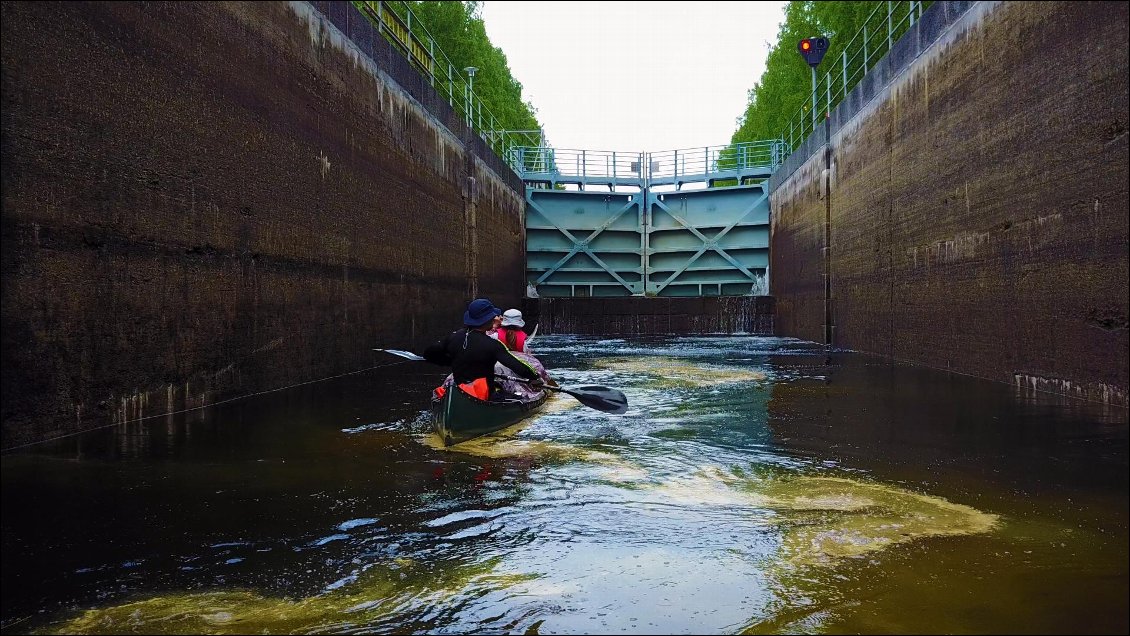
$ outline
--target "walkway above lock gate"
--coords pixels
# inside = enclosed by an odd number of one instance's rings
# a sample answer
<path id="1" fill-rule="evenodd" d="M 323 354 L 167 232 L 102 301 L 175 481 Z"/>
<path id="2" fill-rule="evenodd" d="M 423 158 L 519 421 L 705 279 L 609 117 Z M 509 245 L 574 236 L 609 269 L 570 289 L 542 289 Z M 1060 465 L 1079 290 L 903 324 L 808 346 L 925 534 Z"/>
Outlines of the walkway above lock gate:
<path id="1" fill-rule="evenodd" d="M 624 152 L 597 150 L 560 149 L 544 145 L 532 146 L 512 145 L 505 149 L 506 161 L 530 187 L 554 187 L 573 183 L 583 190 L 587 186 L 609 186 L 614 189 L 621 186 L 644 188 L 673 184 L 676 190 L 687 184 L 700 183 L 710 187 L 721 185 L 739 185 L 767 177 L 788 154 L 788 147 L 782 139 L 652 152 Z"/>

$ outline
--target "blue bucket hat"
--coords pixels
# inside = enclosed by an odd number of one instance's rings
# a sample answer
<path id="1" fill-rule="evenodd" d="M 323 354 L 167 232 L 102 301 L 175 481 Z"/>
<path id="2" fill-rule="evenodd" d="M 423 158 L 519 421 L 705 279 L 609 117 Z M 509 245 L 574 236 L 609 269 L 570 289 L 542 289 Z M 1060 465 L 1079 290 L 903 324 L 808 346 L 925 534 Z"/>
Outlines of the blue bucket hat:
<path id="1" fill-rule="evenodd" d="M 495 317 L 501 315 L 502 311 L 491 303 L 488 299 L 483 298 L 479 298 L 472 301 L 465 312 L 463 319 L 464 325 L 471 327 L 477 327 L 487 323 Z"/>

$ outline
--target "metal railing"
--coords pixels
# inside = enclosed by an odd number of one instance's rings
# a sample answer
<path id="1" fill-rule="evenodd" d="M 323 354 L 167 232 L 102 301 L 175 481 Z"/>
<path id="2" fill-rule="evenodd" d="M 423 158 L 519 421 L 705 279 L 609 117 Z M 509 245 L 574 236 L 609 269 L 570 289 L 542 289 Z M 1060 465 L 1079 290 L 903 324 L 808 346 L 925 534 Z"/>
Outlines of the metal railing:
<path id="1" fill-rule="evenodd" d="M 622 184 L 679 183 L 724 178 L 735 178 L 752 171 L 772 170 L 783 160 L 787 150 L 784 140 L 769 140 L 726 145 L 662 151 L 650 153 L 567 149 L 558 149 L 546 146 L 510 146 L 507 150 L 506 160 L 523 179 L 579 183 Z"/>
<path id="2" fill-rule="evenodd" d="M 554 149 L 547 145 L 526 146 L 522 145 L 512 145 L 506 149 L 505 161 L 521 176 L 528 173 L 549 174 L 559 172 L 556 162 Z"/>
<path id="3" fill-rule="evenodd" d="M 921 0 L 903 1 L 888 0 L 879 2 L 856 34 L 841 47 L 836 42 L 836 37 L 832 38 L 833 47 L 839 50 L 840 54 L 825 58 L 818 69 L 815 90 L 810 92 L 795 114 L 788 121 L 780 136 L 787 144 L 786 156 L 797 148 L 847 95 L 873 66 L 879 60 L 890 51 L 894 43 L 920 19 L 923 11 L 934 2 Z"/>
<path id="4" fill-rule="evenodd" d="M 415 68 L 428 78 L 430 85 L 445 98 L 459 116 L 501 157 L 506 157 L 508 146 L 529 144 L 530 139 L 522 136 L 536 132 L 539 145 L 544 145 L 544 135 L 539 131 L 508 131 L 473 91 L 473 76 L 468 76 L 452 62 L 436 43 L 435 39 L 407 4 L 401 1 L 367 0 L 352 2 L 353 6 L 377 28 L 378 32 L 406 56 Z"/>
<path id="5" fill-rule="evenodd" d="M 644 153 L 611 151 L 563 149 L 542 146 L 538 147 L 513 147 L 509 149 L 507 160 L 524 179 L 538 180 L 541 176 L 556 181 L 587 183 L 591 182 L 614 185 L 618 182 L 638 184 L 643 177 L 641 171 L 644 164 Z"/>
<path id="6" fill-rule="evenodd" d="M 492 137 L 492 147 L 502 148 L 502 158 L 514 171 L 520 175 L 524 172 L 551 172 L 555 167 L 552 154 L 552 149 L 543 131 L 539 130 L 517 130 L 513 131 L 493 131 L 489 133 Z"/>
<path id="7" fill-rule="evenodd" d="M 783 140 L 767 140 L 725 145 L 663 151 L 648 153 L 648 182 L 674 182 L 704 179 L 708 177 L 740 172 L 760 168 L 772 169 L 781 161 L 786 150 Z"/>
<path id="8" fill-rule="evenodd" d="M 795 150 L 848 94 L 867 73 L 915 23 L 932 0 L 888 0 L 878 3 L 855 36 L 839 49 L 840 53 L 824 59 L 823 74 L 818 73 L 815 87 L 787 123 L 779 139 L 718 146 L 645 153 L 618 153 L 609 151 L 553 149 L 542 131 L 508 131 L 473 92 L 473 78 L 463 74 L 439 47 L 429 32 L 404 1 L 364 0 L 352 4 L 375 25 L 379 33 L 399 49 L 479 136 L 519 174 L 531 173 L 559 174 L 578 179 L 639 181 L 643 179 L 675 182 L 717 173 L 739 171 L 752 167 L 775 167 Z"/>

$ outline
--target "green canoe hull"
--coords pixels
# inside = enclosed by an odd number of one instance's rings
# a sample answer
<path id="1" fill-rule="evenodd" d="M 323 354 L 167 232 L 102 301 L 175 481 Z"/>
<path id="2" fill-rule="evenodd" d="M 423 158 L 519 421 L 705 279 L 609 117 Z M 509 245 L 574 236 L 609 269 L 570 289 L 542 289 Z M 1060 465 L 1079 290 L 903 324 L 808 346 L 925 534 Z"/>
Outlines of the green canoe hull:
<path id="1" fill-rule="evenodd" d="M 446 393 L 444 397 L 431 403 L 431 417 L 434 428 L 446 445 L 452 445 L 509 427 L 537 413 L 544 404 L 549 394 L 543 390 L 536 399 L 525 401 L 485 402 L 467 394 L 456 387 L 452 387 Z"/>

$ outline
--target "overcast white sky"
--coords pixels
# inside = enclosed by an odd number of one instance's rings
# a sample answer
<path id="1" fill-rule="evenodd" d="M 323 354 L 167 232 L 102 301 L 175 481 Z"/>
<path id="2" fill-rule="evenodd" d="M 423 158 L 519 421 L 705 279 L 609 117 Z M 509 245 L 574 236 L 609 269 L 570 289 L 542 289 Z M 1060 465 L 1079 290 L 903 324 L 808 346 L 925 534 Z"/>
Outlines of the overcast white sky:
<path id="1" fill-rule="evenodd" d="M 489 0 L 482 3 L 482 15 L 490 41 L 505 53 L 514 77 L 523 84 L 523 98 L 534 106 L 551 144 L 560 149 L 655 151 L 728 144 L 747 102 L 747 92 L 763 74 L 769 44 L 776 38 L 785 2 L 517 2 Z"/>

